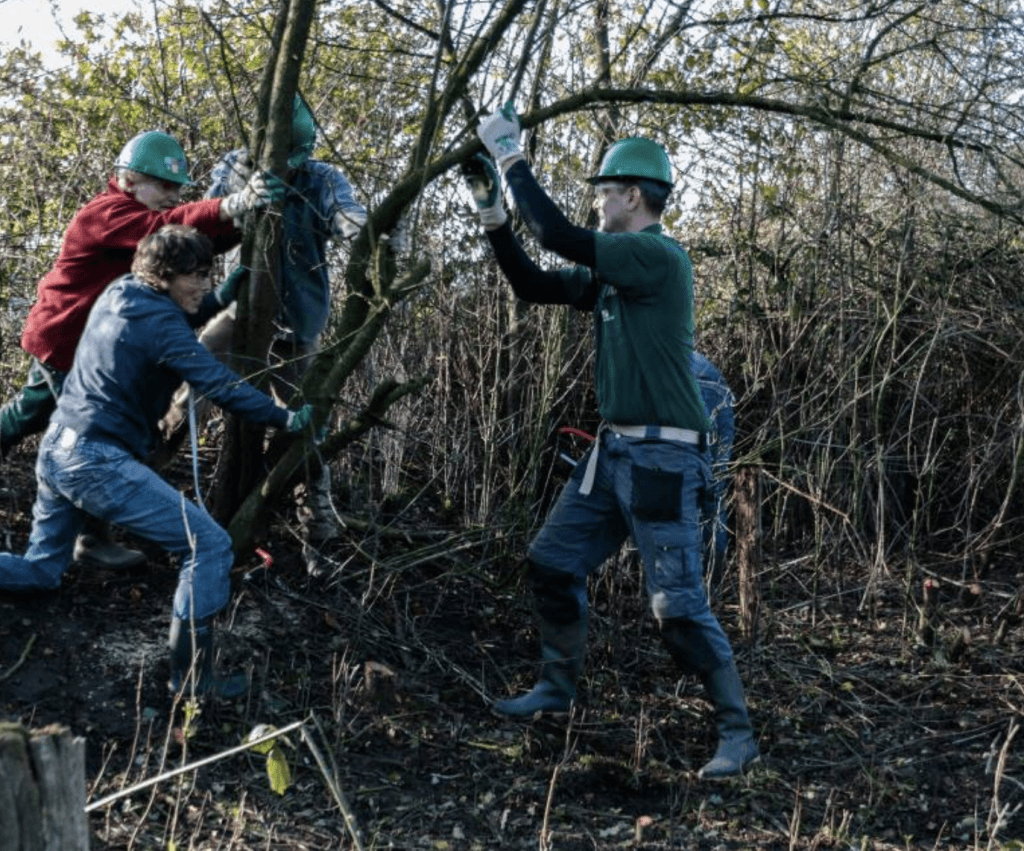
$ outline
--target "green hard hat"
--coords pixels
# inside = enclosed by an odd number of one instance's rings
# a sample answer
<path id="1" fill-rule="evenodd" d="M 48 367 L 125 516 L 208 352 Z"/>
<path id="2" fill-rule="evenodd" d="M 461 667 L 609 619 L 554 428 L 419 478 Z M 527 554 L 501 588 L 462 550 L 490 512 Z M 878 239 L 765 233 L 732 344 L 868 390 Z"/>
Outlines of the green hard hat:
<path id="1" fill-rule="evenodd" d="M 126 143 L 115 162 L 115 167 L 125 168 L 163 180 L 184 185 L 190 184 L 187 160 L 180 144 L 171 136 L 158 131 L 145 131 L 138 134 Z"/>
<path id="2" fill-rule="evenodd" d="M 646 178 L 671 186 L 672 182 L 671 167 L 665 150 L 658 144 L 646 138 L 633 137 L 621 140 L 612 145 L 604 156 L 598 174 L 587 179 L 589 183 L 594 184 L 604 180 L 613 180 L 617 178 Z"/>
<path id="3" fill-rule="evenodd" d="M 312 154 L 316 140 L 316 126 L 315 119 L 311 110 L 301 95 L 296 93 L 293 104 L 292 129 L 292 137 L 289 156 L 289 166 L 298 167 Z"/>

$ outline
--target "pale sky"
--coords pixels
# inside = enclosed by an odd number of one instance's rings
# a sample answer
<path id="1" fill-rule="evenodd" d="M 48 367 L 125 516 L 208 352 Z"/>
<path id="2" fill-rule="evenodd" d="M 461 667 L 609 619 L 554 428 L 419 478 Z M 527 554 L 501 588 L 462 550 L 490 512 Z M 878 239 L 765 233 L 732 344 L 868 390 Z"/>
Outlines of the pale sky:
<path id="1" fill-rule="evenodd" d="M 5 51 L 22 40 L 30 43 L 33 49 L 40 52 L 50 63 L 57 59 L 53 44 L 62 37 L 55 21 L 55 15 L 63 24 L 68 35 L 73 37 L 76 33 L 72 20 L 83 7 L 96 14 L 122 13 L 138 6 L 130 0 L 32 0 L 0 0 L 0 15 L 6 23 L 0 29 L 0 49 Z"/>

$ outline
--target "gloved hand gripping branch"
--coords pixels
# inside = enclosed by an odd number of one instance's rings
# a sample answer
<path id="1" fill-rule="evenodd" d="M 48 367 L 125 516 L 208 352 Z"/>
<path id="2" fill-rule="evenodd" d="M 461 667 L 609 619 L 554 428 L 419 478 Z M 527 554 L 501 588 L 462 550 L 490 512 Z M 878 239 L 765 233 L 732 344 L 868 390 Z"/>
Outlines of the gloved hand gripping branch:
<path id="1" fill-rule="evenodd" d="M 307 403 L 297 410 L 289 410 L 286 426 L 287 433 L 298 433 L 304 431 L 311 421 L 313 416 L 313 406 Z"/>
<path id="2" fill-rule="evenodd" d="M 512 161 L 523 156 L 520 141 L 522 129 L 519 118 L 510 100 L 501 108 L 482 120 L 478 125 L 477 134 L 500 169 L 504 172 Z"/>
<path id="3" fill-rule="evenodd" d="M 333 227 L 336 237 L 342 240 L 353 240 L 367 220 L 367 212 L 360 210 L 340 210 L 334 214 Z"/>
<path id="4" fill-rule="evenodd" d="M 237 265 L 218 287 L 215 291 L 215 296 L 221 307 L 225 307 L 231 304 L 236 300 L 238 288 L 243 280 L 247 277 L 249 270 L 245 267 L 241 265 Z"/>
<path id="5" fill-rule="evenodd" d="M 461 172 L 474 199 L 481 222 L 486 229 L 495 229 L 507 222 L 507 215 L 502 205 L 500 179 L 498 172 L 490 158 L 482 153 L 478 153 L 461 165 Z"/>
<path id="6" fill-rule="evenodd" d="M 282 180 L 271 173 L 263 170 L 259 170 L 252 174 L 244 188 L 223 198 L 221 205 L 221 211 L 229 217 L 236 219 L 248 212 L 263 208 L 283 199 L 286 192 L 286 187 Z"/>

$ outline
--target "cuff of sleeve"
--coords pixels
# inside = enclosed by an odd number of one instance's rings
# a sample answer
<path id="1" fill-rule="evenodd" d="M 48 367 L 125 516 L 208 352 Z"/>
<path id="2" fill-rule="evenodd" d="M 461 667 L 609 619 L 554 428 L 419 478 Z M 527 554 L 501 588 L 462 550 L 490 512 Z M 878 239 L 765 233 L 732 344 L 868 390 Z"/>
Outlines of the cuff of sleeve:
<path id="1" fill-rule="evenodd" d="M 496 164 L 501 172 L 503 174 L 518 162 L 525 162 L 525 158 L 521 150 L 517 150 L 503 155 L 495 160 Z"/>
<path id="2" fill-rule="evenodd" d="M 480 209 L 478 209 L 480 220 L 485 229 L 492 230 L 502 226 L 508 219 L 506 212 L 500 202 L 492 206 Z"/>

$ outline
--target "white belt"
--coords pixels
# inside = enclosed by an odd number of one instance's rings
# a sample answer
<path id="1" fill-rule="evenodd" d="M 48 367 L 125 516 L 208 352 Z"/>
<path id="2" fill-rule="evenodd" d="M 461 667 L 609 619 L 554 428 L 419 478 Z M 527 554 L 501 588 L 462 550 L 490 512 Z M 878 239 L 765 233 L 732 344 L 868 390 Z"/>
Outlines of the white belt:
<path id="1" fill-rule="evenodd" d="M 608 428 L 619 435 L 631 437 L 659 439 L 699 445 L 700 441 L 700 433 L 694 430 L 665 426 L 634 426 L 610 424 Z"/>
<path id="2" fill-rule="evenodd" d="M 601 435 L 604 430 L 610 430 L 621 436 L 665 440 L 697 445 L 701 443 L 701 434 L 695 430 L 666 426 L 648 425 L 630 425 L 602 424 L 599 429 L 591 452 L 579 490 L 580 494 L 587 495 L 591 492 L 596 472 L 596 465 L 601 439 Z"/>

